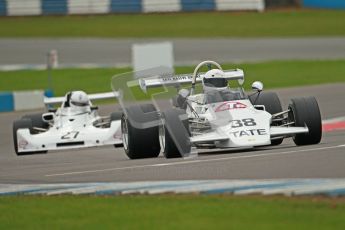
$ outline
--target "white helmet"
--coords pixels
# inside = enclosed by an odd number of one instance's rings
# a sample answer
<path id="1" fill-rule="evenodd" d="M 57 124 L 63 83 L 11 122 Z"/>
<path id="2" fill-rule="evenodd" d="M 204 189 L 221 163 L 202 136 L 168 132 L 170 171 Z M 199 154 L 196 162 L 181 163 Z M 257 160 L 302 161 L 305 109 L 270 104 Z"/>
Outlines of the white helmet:
<path id="1" fill-rule="evenodd" d="M 222 90 L 227 89 L 228 83 L 226 77 L 225 79 L 225 74 L 222 70 L 216 69 L 212 69 L 205 73 L 204 77 L 203 78 L 203 84 L 204 90 Z"/>
<path id="2" fill-rule="evenodd" d="M 85 92 L 81 91 L 74 91 L 71 93 L 70 102 L 70 107 L 75 109 L 78 110 L 83 111 L 87 111 L 90 105 L 90 102 L 88 96 Z"/>

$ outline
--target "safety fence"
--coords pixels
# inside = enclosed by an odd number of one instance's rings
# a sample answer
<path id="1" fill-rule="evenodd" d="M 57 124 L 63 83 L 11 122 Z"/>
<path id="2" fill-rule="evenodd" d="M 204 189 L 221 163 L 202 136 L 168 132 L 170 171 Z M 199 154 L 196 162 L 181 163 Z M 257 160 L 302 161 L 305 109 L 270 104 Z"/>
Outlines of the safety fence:
<path id="1" fill-rule="evenodd" d="M 251 10 L 260 11 L 264 10 L 265 6 L 264 0 L 0 0 L 0 15 L 5 16 L 45 15 L 57 15 L 80 14 L 97 14 L 120 13 L 137 13 L 164 12 L 197 11 L 217 11 L 240 10 Z"/>
<path id="2" fill-rule="evenodd" d="M 50 90 L 34 90 L 32 91 L 24 91 L 4 92 L 0 92 L 0 112 L 5 112 L 16 111 L 27 110 L 43 108 L 44 106 L 44 97 L 49 97 L 53 96 L 53 92 Z"/>

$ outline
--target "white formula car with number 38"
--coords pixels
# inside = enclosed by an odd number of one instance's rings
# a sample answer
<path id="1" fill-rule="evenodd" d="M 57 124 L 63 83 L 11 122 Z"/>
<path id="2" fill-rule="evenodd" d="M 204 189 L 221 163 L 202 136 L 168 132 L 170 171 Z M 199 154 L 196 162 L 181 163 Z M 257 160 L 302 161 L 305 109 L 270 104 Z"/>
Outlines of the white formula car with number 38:
<path id="1" fill-rule="evenodd" d="M 263 84 L 257 81 L 251 85 L 255 92 L 251 95 L 246 95 L 242 87 L 244 80 L 243 70 L 239 69 L 223 71 L 220 65 L 213 61 L 206 61 L 199 64 L 195 69 L 193 74 L 189 74 L 169 76 L 159 76 L 139 79 L 139 85 L 144 92 L 151 87 L 174 86 L 179 86 L 185 83 L 191 84 L 191 89 L 182 88 L 173 100 L 174 107 L 168 109 L 150 105 L 138 105 L 125 108 L 122 120 L 122 131 L 124 147 L 128 157 L 132 159 L 136 158 L 155 157 L 161 152 L 168 158 L 189 156 L 192 147 L 201 148 L 236 148 L 264 146 L 281 144 L 284 138 L 292 137 L 296 145 L 307 145 L 319 143 L 322 135 L 321 118 L 319 108 L 315 97 L 310 97 L 291 99 L 291 103 L 286 110 L 283 110 L 279 99 L 276 93 L 268 92 L 262 92 Z M 205 73 L 199 73 L 199 69 L 206 65 L 210 69 Z M 231 86 L 231 81 L 240 85 L 235 88 Z M 201 87 L 196 88 L 196 83 L 202 83 Z M 201 89 L 201 93 L 196 93 L 197 89 Z M 211 69 L 212 64 L 218 68 Z"/>
<path id="2" fill-rule="evenodd" d="M 46 113 L 26 115 L 13 123 L 13 132 L 14 148 L 17 155 L 24 155 L 40 153 L 45 153 L 51 150 L 71 149 L 98 146 L 109 145 L 122 146 L 120 123 L 122 112 L 115 112 L 107 117 L 102 117 L 98 115 L 98 107 L 92 105 L 91 100 L 114 98 L 119 97 L 117 92 L 94 94 L 87 95 L 84 91 L 74 91 L 66 94 L 66 97 L 45 98 L 44 104 L 49 105 L 61 103 L 61 106 L 57 109 L 51 109 Z"/>

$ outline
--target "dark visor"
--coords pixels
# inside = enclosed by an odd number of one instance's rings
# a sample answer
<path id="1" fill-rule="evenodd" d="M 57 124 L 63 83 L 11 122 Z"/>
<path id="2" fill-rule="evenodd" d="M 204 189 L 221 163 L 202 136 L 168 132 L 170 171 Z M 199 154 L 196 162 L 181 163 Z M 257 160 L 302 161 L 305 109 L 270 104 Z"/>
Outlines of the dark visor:
<path id="1" fill-rule="evenodd" d="M 72 101 L 71 102 L 73 105 L 83 107 L 84 106 L 88 106 L 89 105 L 88 101 L 87 103 L 76 102 Z"/>
<path id="2" fill-rule="evenodd" d="M 226 87 L 228 82 L 227 81 L 225 78 L 204 78 L 204 80 L 203 80 L 205 85 L 209 87 Z"/>

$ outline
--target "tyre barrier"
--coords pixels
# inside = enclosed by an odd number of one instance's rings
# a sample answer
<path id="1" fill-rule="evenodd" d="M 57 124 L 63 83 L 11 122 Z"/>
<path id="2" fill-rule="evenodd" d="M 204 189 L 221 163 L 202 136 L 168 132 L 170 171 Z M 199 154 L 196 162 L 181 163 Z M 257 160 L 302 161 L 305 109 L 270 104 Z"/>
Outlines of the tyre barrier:
<path id="1" fill-rule="evenodd" d="M 44 108 L 44 97 L 52 97 L 54 93 L 50 90 L 35 90 L 33 91 L 24 91 L 4 92 L 0 92 L 0 112 L 7 112 L 16 111 L 27 110 Z"/>
<path id="2" fill-rule="evenodd" d="M 120 13 L 139 13 L 162 12 L 209 11 L 242 10 L 248 10 L 263 11 L 265 7 L 264 0 L 184 0 L 0 0 L 0 16 L 14 16 L 37 15 L 58 15 L 81 14 L 97 14 Z"/>

